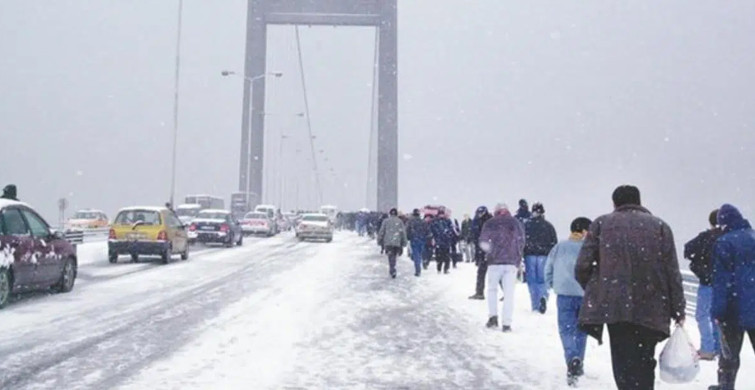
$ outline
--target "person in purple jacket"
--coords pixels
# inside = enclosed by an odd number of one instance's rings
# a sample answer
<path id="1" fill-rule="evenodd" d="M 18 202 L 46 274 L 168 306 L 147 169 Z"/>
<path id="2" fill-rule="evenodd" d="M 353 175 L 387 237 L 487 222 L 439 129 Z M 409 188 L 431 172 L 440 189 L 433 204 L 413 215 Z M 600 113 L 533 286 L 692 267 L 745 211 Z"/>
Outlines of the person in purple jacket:
<path id="1" fill-rule="evenodd" d="M 506 204 L 498 204 L 495 208 L 494 217 L 484 224 L 479 240 L 480 246 L 486 253 L 485 261 L 487 262 L 487 283 L 488 289 L 487 296 L 489 313 L 488 328 L 498 327 L 498 312 L 497 308 L 498 296 L 498 287 L 501 283 L 505 299 L 502 310 L 502 332 L 510 332 L 513 318 L 515 286 L 518 268 L 521 262 L 525 243 L 525 233 L 522 224 L 512 216 Z"/>

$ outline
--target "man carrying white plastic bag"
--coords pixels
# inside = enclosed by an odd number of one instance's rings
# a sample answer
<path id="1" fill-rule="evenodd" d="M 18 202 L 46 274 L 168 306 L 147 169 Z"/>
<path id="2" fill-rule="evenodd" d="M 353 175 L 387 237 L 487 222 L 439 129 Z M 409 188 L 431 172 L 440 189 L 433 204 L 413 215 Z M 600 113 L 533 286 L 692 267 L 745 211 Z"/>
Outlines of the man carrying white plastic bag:
<path id="1" fill-rule="evenodd" d="M 665 382 L 675 384 L 689 383 L 696 377 L 700 370 L 699 361 L 699 357 L 686 332 L 682 326 L 677 326 L 661 353 L 659 360 L 660 374 L 660 378 Z"/>

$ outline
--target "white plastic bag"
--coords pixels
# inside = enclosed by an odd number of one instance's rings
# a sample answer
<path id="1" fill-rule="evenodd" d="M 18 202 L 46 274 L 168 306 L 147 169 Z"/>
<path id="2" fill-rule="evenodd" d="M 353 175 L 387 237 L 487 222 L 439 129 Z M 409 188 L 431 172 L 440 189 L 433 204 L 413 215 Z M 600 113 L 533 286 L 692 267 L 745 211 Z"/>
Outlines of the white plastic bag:
<path id="1" fill-rule="evenodd" d="M 682 326 L 677 326 L 675 330 L 661 352 L 659 360 L 660 374 L 660 378 L 665 382 L 673 384 L 679 384 L 688 383 L 694 380 L 700 370 L 699 361 L 699 357 L 696 350 Z"/>

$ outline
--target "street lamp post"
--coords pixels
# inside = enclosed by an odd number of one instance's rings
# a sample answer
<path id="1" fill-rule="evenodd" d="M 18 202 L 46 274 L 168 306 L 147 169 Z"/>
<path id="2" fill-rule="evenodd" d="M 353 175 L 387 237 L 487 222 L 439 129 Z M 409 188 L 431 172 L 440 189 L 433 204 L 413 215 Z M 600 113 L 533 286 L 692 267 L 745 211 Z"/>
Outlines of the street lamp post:
<path id="1" fill-rule="evenodd" d="M 250 96 L 252 96 L 254 85 L 254 81 L 270 76 L 278 78 L 283 76 L 283 72 L 268 72 L 258 75 L 250 77 L 240 74 L 234 71 L 224 70 L 220 72 L 223 77 L 234 76 L 239 77 L 250 83 Z M 251 163 L 252 159 L 251 142 L 250 140 L 246 146 L 247 150 L 248 160 L 246 165 L 245 180 L 246 183 L 245 194 L 247 201 L 247 210 L 251 209 L 250 199 L 251 189 Z M 251 130 L 253 119 L 253 104 L 250 98 L 248 110 L 249 126 Z"/>
<path id="2" fill-rule="evenodd" d="M 175 78 L 174 97 L 173 134 L 172 157 L 171 179 L 170 200 L 170 207 L 175 207 L 174 201 L 175 195 L 176 170 L 177 158 L 177 143 L 178 129 L 179 97 L 180 64 L 180 51 L 182 19 L 182 8 L 183 0 L 178 0 L 178 13 L 177 34 L 176 53 Z"/>

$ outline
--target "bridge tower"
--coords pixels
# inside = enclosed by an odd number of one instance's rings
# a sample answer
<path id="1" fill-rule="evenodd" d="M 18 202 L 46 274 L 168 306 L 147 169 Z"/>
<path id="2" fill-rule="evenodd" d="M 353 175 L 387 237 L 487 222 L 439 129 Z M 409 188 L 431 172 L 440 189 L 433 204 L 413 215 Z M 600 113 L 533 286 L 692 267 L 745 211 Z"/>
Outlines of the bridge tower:
<path id="1" fill-rule="evenodd" d="M 264 114 L 265 78 L 251 81 L 251 77 L 266 73 L 266 61 L 267 25 L 375 26 L 379 31 L 378 48 L 377 159 L 377 194 L 378 210 L 385 211 L 398 205 L 398 170 L 397 51 L 397 0 L 249 0 L 247 15 L 247 26 L 244 88 L 239 183 L 239 191 L 251 193 L 251 205 L 260 204 L 263 184 L 264 144 Z"/>

